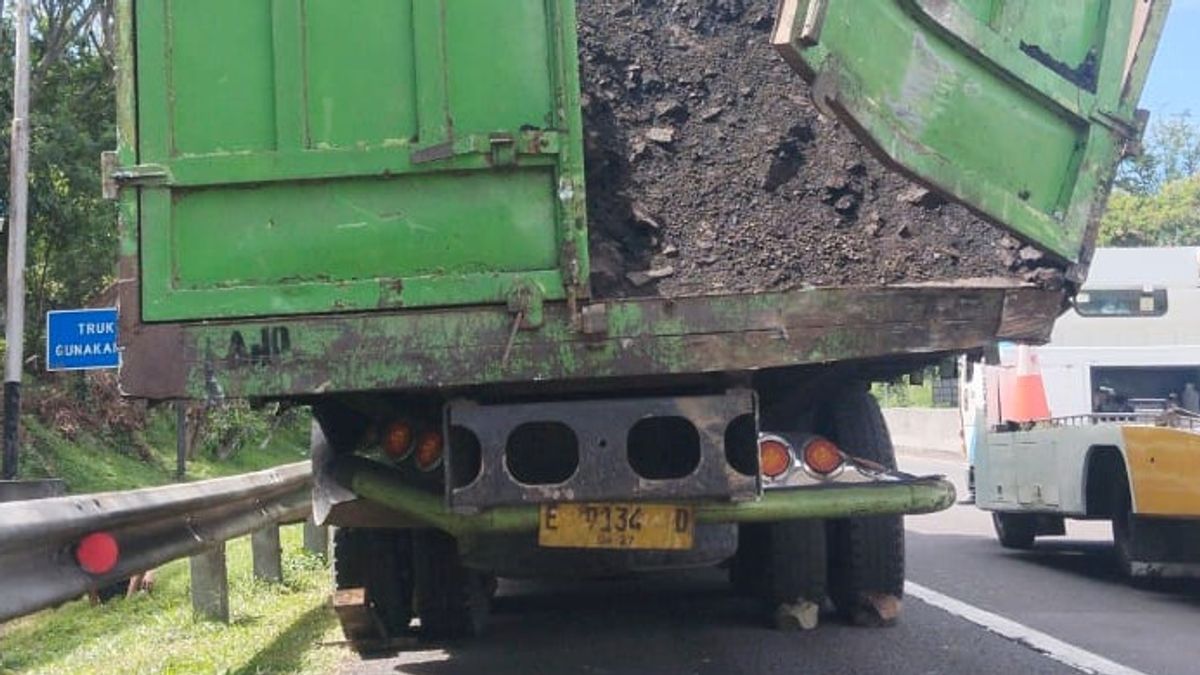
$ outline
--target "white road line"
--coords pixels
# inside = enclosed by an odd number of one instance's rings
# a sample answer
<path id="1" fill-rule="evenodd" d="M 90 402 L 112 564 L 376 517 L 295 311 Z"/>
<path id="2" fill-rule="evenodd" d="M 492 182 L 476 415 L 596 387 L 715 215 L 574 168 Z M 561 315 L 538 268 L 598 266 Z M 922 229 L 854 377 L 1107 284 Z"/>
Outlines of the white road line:
<path id="1" fill-rule="evenodd" d="M 906 594 L 959 617 L 1001 636 L 1029 647 L 1054 660 L 1084 672 L 1099 675 L 1147 675 L 1142 672 L 1114 662 L 1098 655 L 1011 620 L 963 602 L 912 582 L 906 582 L 905 588 Z"/>

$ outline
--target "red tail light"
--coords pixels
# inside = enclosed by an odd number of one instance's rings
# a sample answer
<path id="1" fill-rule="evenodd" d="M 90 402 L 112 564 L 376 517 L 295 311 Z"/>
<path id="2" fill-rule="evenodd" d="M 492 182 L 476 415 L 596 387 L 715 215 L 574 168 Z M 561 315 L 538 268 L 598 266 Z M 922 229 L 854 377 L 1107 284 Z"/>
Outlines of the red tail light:
<path id="1" fill-rule="evenodd" d="M 415 461 L 418 468 L 423 471 L 431 471 L 437 468 L 442 462 L 444 451 L 444 441 L 441 433 L 430 431 L 421 435 L 417 443 L 415 453 Z"/>
<path id="2" fill-rule="evenodd" d="M 403 460 L 411 454 L 413 446 L 413 429 L 407 422 L 394 422 L 386 427 L 383 438 L 383 449 L 388 456 L 397 460 Z"/>
<path id="3" fill-rule="evenodd" d="M 792 467 L 794 461 L 792 450 L 788 444 L 781 439 L 773 437 L 768 437 L 761 440 L 759 444 L 760 458 L 760 470 L 763 475 L 769 478 L 776 478 L 783 475 Z"/>
<path id="4" fill-rule="evenodd" d="M 807 468 L 814 473 L 824 476 L 832 474 L 842 467 L 845 462 L 845 456 L 835 443 L 822 437 L 812 439 L 803 449 L 803 461 Z"/>

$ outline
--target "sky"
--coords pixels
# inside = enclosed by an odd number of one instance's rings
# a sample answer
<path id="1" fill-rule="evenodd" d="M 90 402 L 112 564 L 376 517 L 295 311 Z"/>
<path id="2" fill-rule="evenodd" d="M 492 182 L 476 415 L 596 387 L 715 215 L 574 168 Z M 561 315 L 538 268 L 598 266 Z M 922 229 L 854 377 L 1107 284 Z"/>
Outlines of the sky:
<path id="1" fill-rule="evenodd" d="M 1161 43 L 1152 68 L 1149 81 L 1140 106 L 1149 110 L 1157 117 L 1190 111 L 1200 119 L 1200 0 L 1174 0 Z"/>

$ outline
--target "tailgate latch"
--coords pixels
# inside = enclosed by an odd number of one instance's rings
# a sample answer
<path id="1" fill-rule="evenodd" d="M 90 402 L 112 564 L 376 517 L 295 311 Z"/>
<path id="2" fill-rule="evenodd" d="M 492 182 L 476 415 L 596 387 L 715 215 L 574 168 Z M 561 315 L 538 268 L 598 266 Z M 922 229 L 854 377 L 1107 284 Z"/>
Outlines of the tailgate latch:
<path id="1" fill-rule="evenodd" d="M 510 134 L 493 134 L 489 136 L 491 164 L 495 167 L 510 167 L 517 165 L 517 149 L 514 137 Z"/>
<path id="2" fill-rule="evenodd" d="M 118 167 L 118 159 L 116 153 L 106 152 L 101 154 L 102 183 L 103 195 L 105 199 L 118 199 L 120 188 L 133 187 L 161 187 L 170 184 L 171 176 L 166 167 L 155 165 L 140 165 L 123 168 Z"/>

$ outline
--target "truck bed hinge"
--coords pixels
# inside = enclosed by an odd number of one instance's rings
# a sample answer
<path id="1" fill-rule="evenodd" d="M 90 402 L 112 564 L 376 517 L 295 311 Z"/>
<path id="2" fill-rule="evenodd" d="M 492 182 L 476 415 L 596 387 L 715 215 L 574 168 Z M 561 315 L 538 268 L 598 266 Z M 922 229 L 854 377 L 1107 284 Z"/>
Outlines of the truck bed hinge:
<path id="1" fill-rule="evenodd" d="M 171 175 L 166 167 L 158 165 L 140 165 L 129 167 L 119 167 L 116 153 L 106 152 L 101 154 L 102 183 L 104 199 L 118 199 L 120 189 L 128 187 L 159 187 L 168 185 L 171 179 Z"/>
<path id="2" fill-rule="evenodd" d="M 514 285 L 509 292 L 507 298 L 508 311 L 519 318 L 518 330 L 535 330 L 542 327 L 545 319 L 544 312 L 544 292 L 535 284 L 526 282 Z"/>

